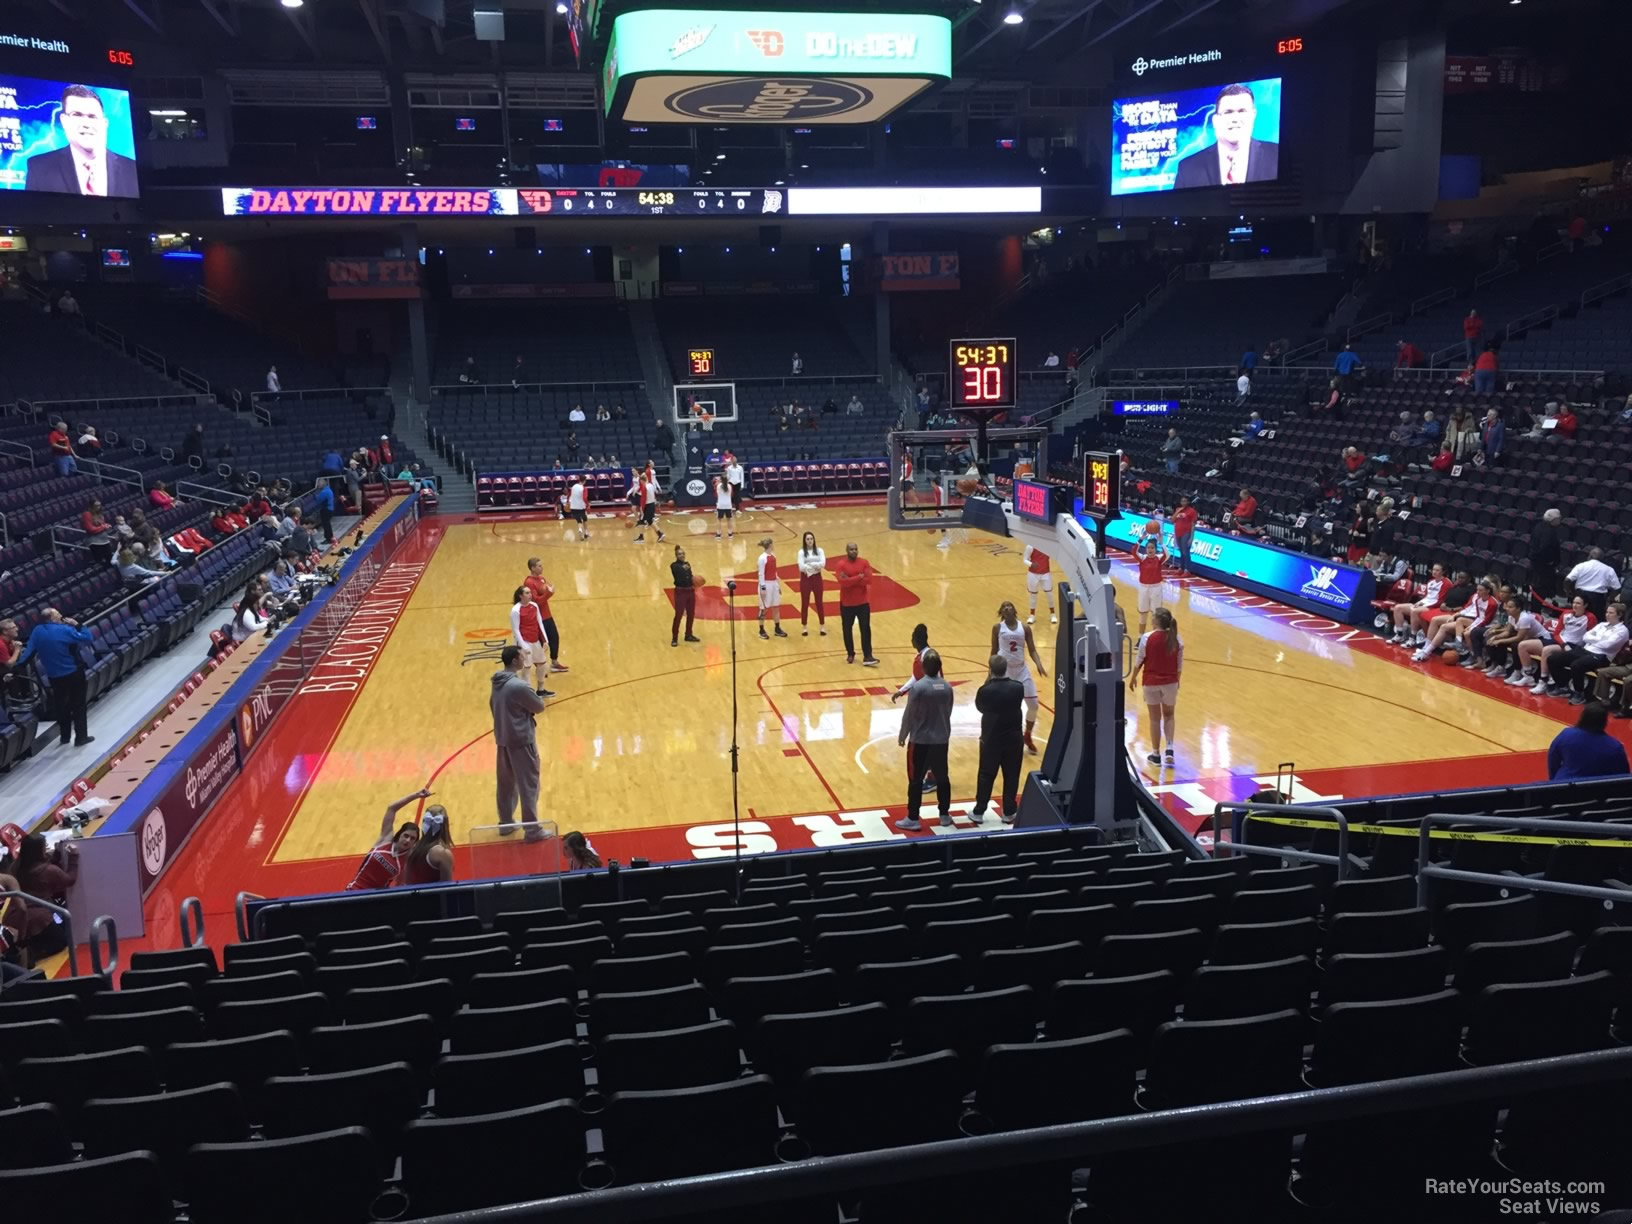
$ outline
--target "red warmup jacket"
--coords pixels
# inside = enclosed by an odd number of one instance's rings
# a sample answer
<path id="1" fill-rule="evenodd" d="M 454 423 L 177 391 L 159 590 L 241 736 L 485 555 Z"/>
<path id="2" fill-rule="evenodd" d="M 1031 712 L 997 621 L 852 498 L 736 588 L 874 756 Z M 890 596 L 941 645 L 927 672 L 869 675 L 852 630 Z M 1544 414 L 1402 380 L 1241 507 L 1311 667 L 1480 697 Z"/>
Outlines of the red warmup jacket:
<path id="1" fill-rule="evenodd" d="M 859 557 L 853 561 L 846 557 L 842 557 L 830 563 L 830 567 L 839 585 L 841 606 L 853 607 L 868 603 L 868 585 L 873 573 L 869 562 Z"/>

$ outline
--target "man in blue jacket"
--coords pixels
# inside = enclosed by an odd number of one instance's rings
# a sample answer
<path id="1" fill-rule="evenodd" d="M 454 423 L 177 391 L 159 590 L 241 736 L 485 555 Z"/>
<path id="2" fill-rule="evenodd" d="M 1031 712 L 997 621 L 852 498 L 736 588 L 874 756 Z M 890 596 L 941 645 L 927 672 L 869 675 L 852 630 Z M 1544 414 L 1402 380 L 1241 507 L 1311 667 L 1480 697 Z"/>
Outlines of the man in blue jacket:
<path id="1" fill-rule="evenodd" d="M 82 746 L 95 740 L 87 732 L 87 679 L 78 648 L 91 646 L 94 640 L 75 620 L 63 617 L 57 608 L 45 608 L 41 615 L 41 621 L 33 627 L 15 666 L 20 669 L 37 655 L 49 682 L 52 709 L 62 744 L 68 744 L 71 725 L 75 735 L 75 746 Z"/>
<path id="2" fill-rule="evenodd" d="M 326 544 L 333 545 L 335 541 L 332 524 L 335 507 L 335 497 L 331 482 L 325 479 L 319 482 L 316 500 L 316 504 L 319 514 L 320 525 L 324 533 Z"/>

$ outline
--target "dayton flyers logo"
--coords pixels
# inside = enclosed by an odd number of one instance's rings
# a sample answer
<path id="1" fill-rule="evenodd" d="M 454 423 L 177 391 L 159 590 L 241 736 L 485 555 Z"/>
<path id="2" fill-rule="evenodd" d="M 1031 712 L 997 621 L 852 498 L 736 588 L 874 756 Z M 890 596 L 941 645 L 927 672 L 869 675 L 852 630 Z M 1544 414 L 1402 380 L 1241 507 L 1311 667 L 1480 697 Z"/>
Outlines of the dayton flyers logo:
<path id="1" fill-rule="evenodd" d="M 781 57 L 785 49 L 785 40 L 782 32 L 775 30 L 747 30 L 744 36 L 767 58 Z"/>

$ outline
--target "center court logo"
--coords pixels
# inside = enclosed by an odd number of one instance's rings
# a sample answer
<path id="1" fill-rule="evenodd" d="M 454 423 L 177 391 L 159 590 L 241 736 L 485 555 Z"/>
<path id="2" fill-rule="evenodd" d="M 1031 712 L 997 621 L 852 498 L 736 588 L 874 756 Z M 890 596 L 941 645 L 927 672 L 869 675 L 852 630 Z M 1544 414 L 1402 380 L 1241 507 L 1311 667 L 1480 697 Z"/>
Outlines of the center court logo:
<path id="1" fill-rule="evenodd" d="M 153 808 L 144 819 L 140 836 L 140 846 L 144 865 L 149 875 L 157 876 L 165 865 L 167 842 L 165 817 L 159 808 Z"/>
<path id="2" fill-rule="evenodd" d="M 784 79 L 744 77 L 718 80 L 682 89 L 666 98 L 662 106 L 672 115 L 691 120 L 782 123 L 806 120 L 827 120 L 868 107 L 875 99 L 873 91 L 853 82 L 819 77 L 803 77 Z"/>

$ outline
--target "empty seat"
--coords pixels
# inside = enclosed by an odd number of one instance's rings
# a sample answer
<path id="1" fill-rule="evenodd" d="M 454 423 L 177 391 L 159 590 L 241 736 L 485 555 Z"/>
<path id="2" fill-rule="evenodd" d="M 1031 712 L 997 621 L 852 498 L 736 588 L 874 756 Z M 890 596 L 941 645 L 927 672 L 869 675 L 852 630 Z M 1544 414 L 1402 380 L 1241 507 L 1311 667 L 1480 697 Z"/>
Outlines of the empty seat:
<path id="1" fill-rule="evenodd" d="M 984 1054 L 978 1067 L 975 1108 L 1002 1131 L 1097 1119 L 1135 1112 L 1134 1098 L 1138 1064 L 1136 1043 L 1131 1031 L 1118 1031 L 1064 1040 L 992 1045 Z"/>
<path id="2" fill-rule="evenodd" d="M 237 1088 L 253 1122 L 259 1119 L 260 1090 L 265 1081 L 273 1076 L 297 1074 L 302 1064 L 300 1044 L 289 1031 L 273 1031 L 253 1035 L 168 1045 L 159 1056 L 167 1090 L 175 1091 L 228 1081 Z"/>
<path id="3" fill-rule="evenodd" d="M 1534 896 L 1523 895 L 1500 900 L 1448 904 L 1437 916 L 1434 923 L 1435 939 L 1446 949 L 1453 967 L 1458 964 L 1462 949 L 1475 942 L 1526 940 L 1538 934 L 1539 906 Z"/>
<path id="4" fill-rule="evenodd" d="M 400 937 L 393 928 L 382 925 L 332 930 L 319 932 L 316 937 L 314 950 L 320 961 L 333 949 L 356 947 L 394 942 Z"/>
<path id="5" fill-rule="evenodd" d="M 113 1015 L 184 1008 L 191 1008 L 200 996 L 200 990 L 189 983 L 178 982 L 167 985 L 99 992 L 86 998 L 87 1015 Z M 214 986 L 221 981 L 217 978 L 205 983 L 205 987 Z"/>
<path id="6" fill-rule="evenodd" d="M 172 949 L 134 952 L 129 955 L 126 972 L 171 968 L 179 966 L 199 966 L 207 969 L 212 973 L 219 972 L 214 952 L 210 947 L 188 947 Z"/>
<path id="7" fill-rule="evenodd" d="M 303 993 L 306 988 L 304 980 L 298 973 L 286 971 L 245 976 L 229 975 L 206 982 L 202 988 L 200 1000 L 207 1011 L 225 1003 L 265 1000 Z M 257 962 L 236 962 L 251 965 Z"/>
<path id="8" fill-rule="evenodd" d="M 411 1121 L 403 1131 L 403 1188 L 417 1217 L 494 1207 L 570 1193 L 578 1188 L 577 1177 L 583 1154 L 583 1116 L 571 1101 L 557 1101 L 510 1111 L 455 1118 L 425 1118 Z"/>
<path id="9" fill-rule="evenodd" d="M 1611 973 L 1601 972 L 1560 981 L 1495 985 L 1486 987 L 1475 1002 L 1464 1044 L 1464 1058 L 1475 1066 L 1569 1054 L 1602 1048 L 1612 1043 L 1609 1026 L 1615 1000 L 1615 985 Z"/>
<path id="10" fill-rule="evenodd" d="M 1327 892 L 1325 906 L 1328 916 L 1341 913 L 1391 911 L 1413 907 L 1416 903 L 1416 882 L 1410 875 L 1398 875 L 1336 881 Z"/>
<path id="11" fill-rule="evenodd" d="M 633 992 L 618 992 L 591 995 L 589 1001 L 589 1027 L 592 1038 L 597 1041 L 616 1033 L 653 1031 L 705 1023 L 709 1018 L 709 999 L 703 987 L 694 983 L 660 990 Z"/>
<path id="12" fill-rule="evenodd" d="M 696 976 L 692 958 L 688 953 L 678 951 L 666 954 L 639 957 L 625 956 L 603 958 L 591 964 L 587 979 L 588 989 L 591 995 L 599 994 L 656 990 L 685 985 L 694 981 Z"/>
<path id="13" fill-rule="evenodd" d="M 1014 949 L 995 949 L 982 953 L 975 965 L 974 985 L 977 992 L 1024 985 L 1036 991 L 1039 998 L 1047 998 L 1055 983 L 1061 980 L 1081 977 L 1087 969 L 1088 952 L 1080 942 L 1072 941 L 1047 945 Z"/>
<path id="14" fill-rule="evenodd" d="M 364 1127 L 374 1142 L 384 1171 L 388 1172 L 401 1130 L 415 1115 L 424 1096 L 406 1062 L 392 1062 L 349 1071 L 272 1078 L 263 1086 L 262 1129 L 269 1138 L 290 1137 L 310 1132 L 314 1124 L 332 1127 L 339 1125 Z"/>
<path id="15" fill-rule="evenodd" d="M 661 1091 L 628 1091 L 612 1093 L 597 1120 L 603 1132 L 605 1156 L 617 1185 L 697 1175 L 774 1163 L 778 1128 L 772 1082 L 762 1074 L 718 1084 Z"/>
<path id="16" fill-rule="evenodd" d="M 899 1028 L 905 1022 L 907 1005 L 916 996 L 953 994 L 965 990 L 970 982 L 970 967 L 960 956 L 948 955 L 896 962 L 866 962 L 857 967 L 850 984 L 851 1002 L 881 1002 L 891 1010 L 893 1023 Z"/>
<path id="17" fill-rule="evenodd" d="M 1234 1018 L 1289 1009 L 1307 1013 L 1314 980 L 1314 963 L 1309 957 L 1295 957 L 1261 964 L 1206 966 L 1196 970 L 1185 985 L 1183 997 L 1183 1015 L 1186 1020 L 1209 1020 Z"/>
<path id="18" fill-rule="evenodd" d="M 754 1071 L 768 1075 L 777 1086 L 779 1099 L 790 1116 L 797 1116 L 801 1106 L 799 1089 L 802 1074 L 813 1066 L 879 1061 L 889 1057 L 893 1038 L 887 1007 L 878 1003 L 814 1012 L 766 1015 L 754 1032 L 749 1045 Z"/>
<path id="19" fill-rule="evenodd" d="M 832 969 L 821 969 L 802 973 L 731 978 L 726 982 L 718 1004 L 722 1013 L 747 1030 L 768 1014 L 827 1010 L 840 1005 L 840 978 Z"/>
<path id="20" fill-rule="evenodd" d="M 1323 1010 L 1307 1072 L 1308 1083 L 1320 1087 L 1430 1073 L 1455 1068 L 1461 1036 L 1461 1022 L 1456 991 L 1442 990 L 1425 996 L 1367 1002 L 1338 1002 Z"/>
<path id="21" fill-rule="evenodd" d="M 411 980 L 412 972 L 406 960 L 395 959 L 368 963 L 319 967 L 313 976 L 312 985 L 337 1004 L 349 990 L 406 984 Z"/>
<path id="22" fill-rule="evenodd" d="M 1081 942 L 1090 951 L 1096 948 L 1101 939 L 1119 928 L 1121 910 L 1110 904 L 1039 910 L 1032 914 L 1026 924 L 1026 942 L 1033 945 L 1073 941 Z"/>
<path id="23" fill-rule="evenodd" d="M 186 1041 L 198 1040 L 205 1034 L 201 1013 L 191 1006 L 156 1011 L 90 1016 L 80 1028 L 80 1037 L 87 1051 L 112 1050 L 135 1046 L 159 1048 L 173 1040 Z"/>
<path id="24" fill-rule="evenodd" d="M 1300 1081 L 1303 1017 L 1293 1010 L 1234 1019 L 1202 1021 L 1171 1021 L 1159 1027 L 1153 1038 L 1140 1100 L 1150 1109 L 1210 1103 L 1297 1090 Z"/>
<path id="25" fill-rule="evenodd" d="M 243 941 L 228 944 L 223 949 L 223 964 L 228 970 L 234 965 L 292 954 L 301 954 L 307 951 L 306 941 L 300 935 L 291 935 L 278 938 Z"/>
<path id="26" fill-rule="evenodd" d="M 443 1116 L 465 1116 L 501 1112 L 544 1101 L 580 1098 L 584 1090 L 582 1063 L 576 1042 L 562 1041 L 486 1054 L 444 1056 L 437 1063 L 434 1074 L 436 1114 Z"/>
<path id="27" fill-rule="evenodd" d="M 1126 1027 L 1141 1044 L 1161 1024 L 1171 1019 L 1179 1002 L 1180 978 L 1170 971 L 1161 971 L 1125 977 L 1099 977 L 1058 983 L 1049 999 L 1044 1030 L 1048 1041 L 1100 1033 Z"/>
<path id="28" fill-rule="evenodd" d="M 703 956 L 702 977 L 713 989 L 733 977 L 773 976 L 798 972 L 803 966 L 803 947 L 796 938 L 758 943 L 710 947 Z"/>
<path id="29" fill-rule="evenodd" d="M 151 1151 L 159 1157 L 172 1196 L 184 1200 L 192 1196 L 182 1181 L 182 1160 L 189 1148 L 200 1142 L 235 1142 L 249 1139 L 249 1123 L 243 1104 L 231 1083 L 221 1083 L 145 1096 L 89 1099 L 81 1110 L 78 1131 L 89 1159 L 136 1151 Z"/>
<path id="30" fill-rule="evenodd" d="M 465 1008 L 454 1013 L 450 1022 L 450 1051 L 455 1054 L 477 1054 L 576 1039 L 576 1019 L 573 1005 L 563 999 L 492 1008 Z"/>
<path id="31" fill-rule="evenodd" d="M 453 984 L 445 978 L 399 985 L 354 989 L 348 991 L 340 1003 L 340 1012 L 346 1024 L 360 1024 L 421 1014 L 430 1016 L 441 1031 L 458 1004 Z"/>
<path id="32" fill-rule="evenodd" d="M 476 973 L 504 972 L 516 967 L 517 959 L 508 946 L 490 947 L 467 953 L 423 954 L 414 969 L 414 979 L 421 981 L 445 979 L 460 988 Z"/>
<path id="33" fill-rule="evenodd" d="M 952 1048 L 966 1059 L 977 1060 L 988 1045 L 1034 1040 L 1039 1013 L 1038 993 L 1024 985 L 1005 989 L 941 996 L 921 996 L 913 999 L 908 1007 L 904 1047 L 909 1054 Z M 972 1073 L 977 1061 L 966 1064 Z"/>
<path id="34" fill-rule="evenodd" d="M 39 1103 L 0 1111 L 0 1133 L 6 1134 L 7 1164 L 16 1168 L 31 1168 L 64 1163 L 74 1159 L 74 1153 L 59 1111 L 50 1103 Z"/>
<path id="35" fill-rule="evenodd" d="M 1251 924 L 1222 924 L 1217 931 L 1208 954 L 1208 963 L 1219 964 L 1263 963 L 1295 956 L 1313 955 L 1320 946 L 1321 933 L 1315 918 L 1306 917 L 1282 922 Z"/>
<path id="36" fill-rule="evenodd" d="M 958 1056 L 948 1049 L 871 1065 L 817 1067 L 807 1072 L 800 1089 L 804 1109 L 799 1132 L 817 1155 L 834 1155 L 956 1137 L 964 1087 Z"/>
<path id="37" fill-rule="evenodd" d="M 614 951 L 612 940 L 604 934 L 587 938 L 542 943 L 530 942 L 522 947 L 517 962 L 519 968 L 524 969 L 566 966 L 582 978 L 595 961 L 612 956 Z"/>
<path id="38" fill-rule="evenodd" d="M 364 1218 L 379 1187 L 375 1145 L 365 1129 L 354 1127 L 308 1134 L 297 1138 L 194 1145 L 185 1159 L 185 1177 L 193 1196 L 189 1203 L 190 1217 L 199 1224 L 286 1224 L 293 1219 L 309 1224 L 351 1224 Z M 313 1194 L 313 1187 L 322 1187 L 321 1195 Z"/>
<path id="39" fill-rule="evenodd" d="M 156 1156 L 146 1151 L 37 1168 L 15 1168 L 8 1157 L 7 1167 L 0 1167 L 0 1200 L 5 1202 L 8 1216 L 18 1219 L 41 1220 L 60 1216 L 77 1220 L 117 1220 L 124 1224 L 171 1224 L 175 1211 Z"/>
<path id="40" fill-rule="evenodd" d="M 777 919 L 727 923 L 718 927 L 713 934 L 710 946 L 715 947 L 737 944 L 770 942 L 791 939 L 803 941 L 803 924 L 796 918 L 788 917 Z"/>
<path id="41" fill-rule="evenodd" d="M 1413 997 L 1436 993 L 1445 986 L 1447 959 L 1443 948 L 1432 946 L 1406 952 L 1346 954 L 1327 958 L 1321 975 L 1319 1004 L 1323 1008 L 1333 1003 Z"/>
<path id="42" fill-rule="evenodd" d="M 1279 922 L 1314 915 L 1318 911 L 1320 898 L 1318 890 L 1311 884 L 1296 887 L 1237 891 L 1228 902 L 1225 911 L 1226 921 L 1236 924 Z"/>
<path id="43" fill-rule="evenodd" d="M 482 933 L 481 919 L 473 914 L 455 917 L 414 921 L 407 924 L 405 934 L 409 942 L 421 951 L 427 950 L 429 944 L 438 938 L 478 935 Z"/>
<path id="44" fill-rule="evenodd" d="M 1561 933 L 1529 940 L 1478 942 L 1469 945 L 1464 949 L 1453 983 L 1456 990 L 1466 998 L 1475 998 L 1486 986 L 1501 983 L 1534 982 L 1556 980 L 1569 977 L 1578 944 L 1572 932 Z"/>
<path id="45" fill-rule="evenodd" d="M 136 1047 L 98 1053 L 53 1057 L 24 1058 L 17 1063 L 12 1075 L 12 1083 L 21 1104 L 48 1102 L 58 1107 L 72 1133 L 82 1103 L 92 1097 L 135 1096 L 152 1095 L 160 1090 L 156 1064 L 153 1054 L 145 1048 Z"/>
<path id="46" fill-rule="evenodd" d="M 212 1032 L 219 1037 L 236 1037 L 285 1030 L 301 1037 L 314 1026 L 330 1022 L 332 1010 L 326 995 L 314 992 L 268 1000 L 252 1000 L 222 1004 L 213 1010 L 211 1022 Z"/>
<path id="47" fill-rule="evenodd" d="M 737 1028 L 731 1021 L 723 1020 L 690 1027 L 637 1034 L 614 1035 L 601 1043 L 596 1054 L 599 1085 L 603 1092 L 662 1090 L 728 1082 L 737 1078 L 742 1071 Z"/>
<path id="48" fill-rule="evenodd" d="M 1328 929 L 1323 948 L 1326 957 L 1343 953 L 1371 953 L 1407 951 L 1426 946 L 1429 939 L 1430 913 L 1426 908 L 1413 907 L 1407 909 L 1336 914 L 1328 917 Z"/>
<path id="49" fill-rule="evenodd" d="M 819 967 L 829 967 L 848 977 L 861 962 L 868 961 L 908 959 L 916 950 L 907 926 L 897 924 L 868 930 L 829 933 L 817 937 L 812 944 L 812 959 Z"/>
<path id="50" fill-rule="evenodd" d="M 24 1057 L 58 1057 L 78 1053 L 81 1047 L 78 1037 L 62 1019 L 43 1019 L 14 1024 L 0 1023 L 0 1066 L 8 1068 Z"/>
<path id="51" fill-rule="evenodd" d="M 957 954 L 974 963 L 984 951 L 1012 947 L 1019 941 L 1020 923 L 1008 914 L 997 914 L 985 917 L 927 923 L 922 932 L 923 951 L 929 955 Z"/>
<path id="52" fill-rule="evenodd" d="M 309 1068 L 314 1073 L 330 1073 L 358 1070 L 396 1062 L 404 1062 L 422 1076 L 428 1072 L 440 1052 L 440 1036 L 432 1019 L 424 1014 L 387 1020 L 337 1026 L 318 1026 L 309 1031 L 304 1042 Z"/>
<path id="53" fill-rule="evenodd" d="M 567 911 L 560 908 L 546 908 L 504 912 L 494 915 L 492 924 L 495 931 L 501 931 L 514 938 L 530 930 L 559 926 L 569 921 Z"/>
<path id="54" fill-rule="evenodd" d="M 473 975 L 465 985 L 465 1000 L 471 1007 L 486 1008 L 517 1006 L 528 1003 L 556 1000 L 575 1001 L 577 993 L 576 976 L 570 968 L 559 966 L 550 968 L 525 969 Z"/>
<path id="55" fill-rule="evenodd" d="M 1206 948 L 1206 938 L 1200 929 L 1188 929 L 1152 934 L 1114 935 L 1103 938 L 1093 956 L 1094 976 L 1130 976 L 1166 970 L 1182 978 L 1200 963 Z"/>
<path id="56" fill-rule="evenodd" d="M 666 931 L 627 934 L 619 940 L 618 951 L 622 957 L 651 957 L 669 954 L 683 954 L 700 958 L 710 943 L 709 933 L 701 924 L 695 924 Z"/>

